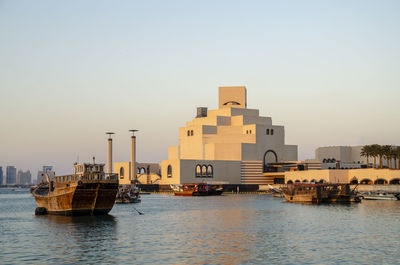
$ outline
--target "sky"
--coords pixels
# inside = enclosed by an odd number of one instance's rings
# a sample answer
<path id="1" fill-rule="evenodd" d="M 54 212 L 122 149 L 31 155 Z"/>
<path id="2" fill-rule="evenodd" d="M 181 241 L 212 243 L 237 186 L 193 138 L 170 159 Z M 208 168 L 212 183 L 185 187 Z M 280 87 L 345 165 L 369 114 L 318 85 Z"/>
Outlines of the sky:
<path id="1" fill-rule="evenodd" d="M 178 128 L 193 119 L 199 106 L 216 109 L 218 102 L 218 86 L 246 85 L 248 108 L 260 109 L 260 115 L 272 117 L 273 124 L 285 126 L 286 144 L 297 144 L 299 149 L 299 159 L 313 158 L 316 147 L 335 145 L 400 144 L 400 1 L 337 0 L 271 1 L 98 1 L 22 1 L 0 0 L 0 166 L 14 165 L 19 169 L 32 171 L 34 177 L 42 165 L 53 165 L 57 175 L 71 173 L 74 161 L 89 162 L 94 155 L 97 162 L 106 162 L 106 131 L 115 131 L 113 161 L 130 161 L 130 129 L 137 129 L 137 162 L 159 162 L 167 157 L 168 146 L 178 144 Z"/>

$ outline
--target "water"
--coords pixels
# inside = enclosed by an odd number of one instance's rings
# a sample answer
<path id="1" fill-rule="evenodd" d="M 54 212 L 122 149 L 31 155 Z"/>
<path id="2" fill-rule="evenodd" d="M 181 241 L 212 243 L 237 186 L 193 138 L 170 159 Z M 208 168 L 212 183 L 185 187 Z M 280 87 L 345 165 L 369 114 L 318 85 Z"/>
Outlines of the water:
<path id="1" fill-rule="evenodd" d="M 320 206 L 285 203 L 280 199 L 267 195 L 226 195 L 218 197 L 177 197 L 159 194 L 143 195 L 141 204 L 115 205 L 109 216 L 79 217 L 49 216 L 34 216 L 36 205 L 28 190 L 14 191 L 7 189 L 0 189 L 0 264 L 7 264 L 205 264 L 400 264 L 400 201 L 364 201 L 360 204 L 346 205 L 324 205 Z M 145 214 L 140 216 L 133 207 Z"/>

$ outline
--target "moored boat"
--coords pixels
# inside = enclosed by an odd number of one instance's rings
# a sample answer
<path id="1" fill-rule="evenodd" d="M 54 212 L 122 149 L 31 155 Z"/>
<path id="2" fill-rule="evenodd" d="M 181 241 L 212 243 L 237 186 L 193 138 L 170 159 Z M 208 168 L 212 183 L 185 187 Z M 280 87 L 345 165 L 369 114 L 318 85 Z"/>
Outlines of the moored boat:
<path id="1" fill-rule="evenodd" d="M 78 215 L 95 215 L 108 214 L 113 207 L 118 189 L 118 174 L 104 174 L 104 164 L 94 164 L 85 163 L 74 165 L 75 173 L 71 175 L 60 176 L 56 176 L 51 180 L 46 174 L 46 179 L 43 178 L 41 183 L 31 188 L 31 192 L 35 199 L 38 205 L 37 212 L 39 214 Z"/>
<path id="2" fill-rule="evenodd" d="M 223 191 L 222 187 L 219 187 L 215 185 L 211 185 L 206 183 L 188 183 L 190 184 L 172 185 L 171 186 L 172 190 L 173 189 L 175 196 L 204 196 L 221 195 Z"/>
<path id="3" fill-rule="evenodd" d="M 296 183 L 294 184 L 290 184 L 286 187 L 282 189 L 286 201 L 290 202 L 313 203 L 317 204 L 322 203 L 344 203 L 359 202 L 361 201 L 360 197 L 356 195 L 355 188 L 352 191 L 350 188 L 350 184 L 312 184 Z"/>
<path id="4" fill-rule="evenodd" d="M 115 203 L 122 203 L 120 204 L 127 203 L 137 203 L 141 202 L 140 192 L 138 187 L 135 185 L 120 185 L 119 188 L 116 198 Z"/>
<path id="5" fill-rule="evenodd" d="M 362 194 L 362 198 L 366 200 L 400 200 L 400 194 L 395 194 L 389 193 L 382 191 L 371 191 Z"/>
<path id="6" fill-rule="evenodd" d="M 281 198 L 285 196 L 284 195 L 281 188 L 274 188 L 272 185 L 268 184 L 268 188 L 272 195 L 275 197 Z"/>

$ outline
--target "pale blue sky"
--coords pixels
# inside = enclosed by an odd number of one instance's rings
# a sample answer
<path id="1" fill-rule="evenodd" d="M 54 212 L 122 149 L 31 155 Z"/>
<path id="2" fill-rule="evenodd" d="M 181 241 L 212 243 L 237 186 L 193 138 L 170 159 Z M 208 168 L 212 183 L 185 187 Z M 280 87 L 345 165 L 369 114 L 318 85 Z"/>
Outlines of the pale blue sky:
<path id="1" fill-rule="evenodd" d="M 137 149 L 139 162 L 157 162 L 167 158 L 167 146 L 178 144 L 178 128 L 194 117 L 196 106 L 217 107 L 217 86 L 244 85 L 248 88 L 248 107 L 260 109 L 262 115 L 271 116 L 275 124 L 285 125 L 287 144 L 299 144 L 299 159 L 312 158 L 316 147 L 329 145 L 400 144 L 400 1 L 165 1 L 0 1 L 0 166 L 12 165 L 35 172 L 43 165 L 54 165 L 57 174 L 72 172 L 72 165 L 78 155 L 81 161 L 89 161 L 94 154 L 103 163 L 106 157 L 106 131 L 115 131 L 114 161 L 129 160 L 129 129 L 139 129 Z"/>

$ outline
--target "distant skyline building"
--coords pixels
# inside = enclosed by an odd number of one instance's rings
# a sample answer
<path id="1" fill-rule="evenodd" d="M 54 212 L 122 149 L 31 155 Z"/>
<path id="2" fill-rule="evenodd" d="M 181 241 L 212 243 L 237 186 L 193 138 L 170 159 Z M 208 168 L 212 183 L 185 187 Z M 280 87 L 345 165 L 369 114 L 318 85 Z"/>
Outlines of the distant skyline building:
<path id="1" fill-rule="evenodd" d="M 16 168 L 13 166 L 7 166 L 6 171 L 6 183 L 7 185 L 11 185 L 16 184 Z"/>
<path id="2" fill-rule="evenodd" d="M 0 168 L 0 185 L 3 185 L 3 171 L 1 165 Z"/>
<path id="3" fill-rule="evenodd" d="M 53 166 L 44 166 L 43 165 L 42 170 L 38 171 L 37 176 L 36 183 L 39 183 L 43 178 L 46 179 L 45 173 L 47 173 L 50 179 L 52 180 L 54 178 L 55 174 L 55 172 L 53 170 Z"/>
<path id="4" fill-rule="evenodd" d="M 17 179 L 16 184 L 25 185 L 31 185 L 31 174 L 29 170 L 28 170 L 25 172 L 21 170 L 18 170 L 17 177 Z"/>

